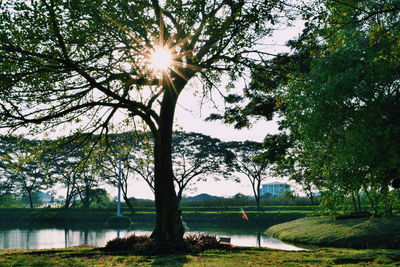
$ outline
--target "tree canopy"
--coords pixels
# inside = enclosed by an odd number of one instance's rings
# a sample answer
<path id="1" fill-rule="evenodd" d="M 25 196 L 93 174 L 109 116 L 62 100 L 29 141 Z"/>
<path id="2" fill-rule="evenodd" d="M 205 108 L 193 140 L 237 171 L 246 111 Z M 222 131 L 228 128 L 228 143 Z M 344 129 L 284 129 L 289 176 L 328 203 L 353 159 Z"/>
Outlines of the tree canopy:
<path id="1" fill-rule="evenodd" d="M 390 214 L 396 201 L 389 182 L 399 175 L 400 152 L 399 148 L 400 110 L 399 94 L 400 58 L 399 19 L 400 1 L 366 1 L 312 1 L 309 6 L 302 6 L 302 17 L 306 20 L 303 32 L 297 39 L 287 42 L 292 50 L 266 62 L 252 73 L 253 79 L 244 96 L 248 98 L 248 104 L 241 104 L 242 97 L 230 98 L 231 109 L 237 109 L 236 113 L 228 111 L 223 118 L 229 123 L 235 123 L 239 127 L 248 125 L 248 116 L 260 116 L 270 120 L 276 111 L 282 115 L 280 126 L 289 141 L 290 146 L 279 146 L 279 138 L 268 136 L 265 143 L 267 150 L 279 152 L 280 156 L 276 159 L 280 166 L 277 170 L 280 175 L 288 176 L 309 188 L 317 187 L 326 199 L 325 203 L 331 202 L 330 208 L 334 209 L 341 205 L 345 199 L 350 198 L 355 204 L 355 210 L 360 211 L 360 196 L 366 195 L 374 213 L 378 213 L 378 207 L 383 208 L 385 213 Z M 268 160 L 269 152 L 263 156 Z M 263 113 L 258 110 L 261 105 Z"/>
<path id="2" fill-rule="evenodd" d="M 27 127 L 29 123 L 36 124 L 45 123 L 49 127 L 62 123 L 78 123 L 84 114 L 90 121 L 85 120 L 81 130 L 94 130 L 107 126 L 117 109 L 124 109 L 130 114 L 142 118 L 154 130 L 159 127 L 159 104 L 166 100 L 164 94 L 166 90 L 157 85 L 168 85 L 177 96 L 188 80 L 196 75 L 212 80 L 212 73 L 223 71 L 240 72 L 255 42 L 269 33 L 274 10 L 279 9 L 279 1 L 193 1 L 189 2 L 165 1 L 162 5 L 157 1 L 127 1 L 105 0 L 100 3 L 89 1 L 36 0 L 32 1 L 2 1 L 0 16 L 0 62 L 2 85 L 1 109 L 2 127 Z M 173 61 L 168 73 L 156 73 L 148 66 L 150 54 L 159 45 L 171 50 Z"/>
<path id="3" fill-rule="evenodd" d="M 196 77 L 205 81 L 206 89 L 212 89 L 221 73 L 227 73 L 231 79 L 239 78 L 248 66 L 261 59 L 263 54 L 254 48 L 261 39 L 269 34 L 283 6 L 280 0 L 227 1 L 223 0 L 169 1 L 146 0 L 132 1 L 106 0 L 99 1 L 83 0 L 45 0 L 17 1 L 8 0 L 0 2 L 0 77 L 2 81 L 0 88 L 0 127 L 17 128 L 33 125 L 31 130 L 48 129 L 67 123 L 82 132 L 106 132 L 110 130 L 112 118 L 124 114 L 128 122 L 137 117 L 146 123 L 153 135 L 155 141 L 154 150 L 156 206 L 157 213 L 156 226 L 152 236 L 158 241 L 182 246 L 183 229 L 174 191 L 171 152 L 171 141 L 175 108 L 178 97 L 190 79 Z M 166 70 L 156 71 L 149 68 L 151 55 L 159 46 L 171 52 L 172 65 Z"/>
<path id="4" fill-rule="evenodd" d="M 336 189 L 357 194 L 362 191 L 369 195 L 376 214 L 378 205 L 384 198 L 386 203 L 390 203 L 388 196 L 390 180 L 399 174 L 400 152 L 398 145 L 400 124 L 400 101 L 399 77 L 400 58 L 399 19 L 397 15 L 400 7 L 400 1 L 389 1 L 384 5 L 369 0 L 346 5 L 339 3 L 326 3 L 308 26 L 301 39 L 295 45 L 296 50 L 306 52 L 309 56 L 309 68 L 307 72 L 294 73 L 287 85 L 283 96 L 287 107 L 285 113 L 288 130 L 301 142 L 302 149 L 306 152 L 311 171 L 324 179 L 328 190 Z"/>

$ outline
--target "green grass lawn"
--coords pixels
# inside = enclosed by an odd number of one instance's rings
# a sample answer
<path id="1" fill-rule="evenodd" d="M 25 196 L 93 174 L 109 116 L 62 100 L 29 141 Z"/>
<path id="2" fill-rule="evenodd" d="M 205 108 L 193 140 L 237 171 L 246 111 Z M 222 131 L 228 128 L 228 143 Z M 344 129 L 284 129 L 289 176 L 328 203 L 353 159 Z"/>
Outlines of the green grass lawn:
<path id="1" fill-rule="evenodd" d="M 128 253 L 105 253 L 98 249 L 90 247 L 76 247 L 75 248 L 48 250 L 36 250 L 32 251 L 22 250 L 0 250 L 0 266 L 53 266 L 57 267 L 68 266 L 208 266 L 216 266 L 220 267 L 227 266 L 333 266 L 365 266 L 369 265 L 378 266 L 393 266 L 396 262 L 400 261 L 400 251 L 392 250 L 365 250 L 322 248 L 317 250 L 298 252 L 291 252 L 272 250 L 261 248 L 246 248 L 236 247 L 229 250 L 210 250 L 195 254 L 178 254 L 159 256 L 144 256 L 132 255 Z"/>
<path id="2" fill-rule="evenodd" d="M 400 217 L 365 218 L 355 219 L 334 220 L 329 217 L 307 217 L 272 226 L 267 230 L 267 234 L 271 235 L 281 240 L 290 242 L 316 245 L 342 247 L 365 248 L 400 248 Z"/>

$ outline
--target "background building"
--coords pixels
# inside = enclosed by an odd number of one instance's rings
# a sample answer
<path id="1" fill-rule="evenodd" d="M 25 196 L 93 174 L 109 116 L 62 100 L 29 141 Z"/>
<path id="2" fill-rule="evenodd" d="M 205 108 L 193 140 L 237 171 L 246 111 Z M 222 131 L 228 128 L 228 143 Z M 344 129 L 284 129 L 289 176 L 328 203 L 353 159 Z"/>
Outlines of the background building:
<path id="1" fill-rule="evenodd" d="M 273 196 L 281 196 L 286 192 L 290 191 L 290 187 L 288 184 L 277 182 L 270 182 L 272 183 L 263 184 L 261 188 L 261 196 L 266 195 L 264 194 L 269 194 Z"/>

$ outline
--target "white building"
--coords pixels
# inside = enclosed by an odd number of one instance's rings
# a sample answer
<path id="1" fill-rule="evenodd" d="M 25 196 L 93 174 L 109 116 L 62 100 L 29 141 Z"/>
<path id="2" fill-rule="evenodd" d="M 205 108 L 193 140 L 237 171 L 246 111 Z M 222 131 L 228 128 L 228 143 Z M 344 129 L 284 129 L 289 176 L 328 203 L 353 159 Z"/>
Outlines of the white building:
<path id="1" fill-rule="evenodd" d="M 267 194 L 267 193 L 272 195 L 273 196 L 280 196 L 284 194 L 285 192 L 290 191 L 290 187 L 288 184 L 277 182 L 270 182 L 272 183 L 263 184 L 261 188 L 261 196 Z"/>

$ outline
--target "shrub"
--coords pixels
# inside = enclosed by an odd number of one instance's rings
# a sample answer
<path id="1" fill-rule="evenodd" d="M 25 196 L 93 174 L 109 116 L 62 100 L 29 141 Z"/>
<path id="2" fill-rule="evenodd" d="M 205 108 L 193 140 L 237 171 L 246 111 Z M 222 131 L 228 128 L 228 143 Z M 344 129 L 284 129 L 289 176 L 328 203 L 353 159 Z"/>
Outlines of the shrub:
<path id="1" fill-rule="evenodd" d="M 123 251 L 140 250 L 143 246 L 151 242 L 153 240 L 147 236 L 136 236 L 135 234 L 125 238 L 116 238 L 109 241 L 107 243 L 105 247 L 105 250 L 110 252 Z"/>
<path id="2" fill-rule="evenodd" d="M 127 251 L 139 254 L 148 255 L 160 254 L 169 253 L 173 253 L 177 251 L 200 252 L 208 249 L 221 248 L 227 248 L 227 245 L 221 245 L 218 241 L 216 237 L 212 235 L 198 234 L 194 234 L 185 236 L 184 241 L 184 246 L 177 247 L 171 246 L 167 244 L 160 244 L 153 241 L 155 240 L 147 236 L 140 236 L 132 235 L 128 237 L 124 238 L 116 238 L 107 242 L 104 250 L 110 252 L 118 252 Z"/>
<path id="3" fill-rule="evenodd" d="M 192 235 L 187 235 L 185 238 L 185 242 L 187 246 L 189 251 L 193 251 L 194 252 L 217 248 L 221 245 L 220 244 L 216 237 L 217 236 L 212 235 L 198 234 L 190 234 Z"/>

